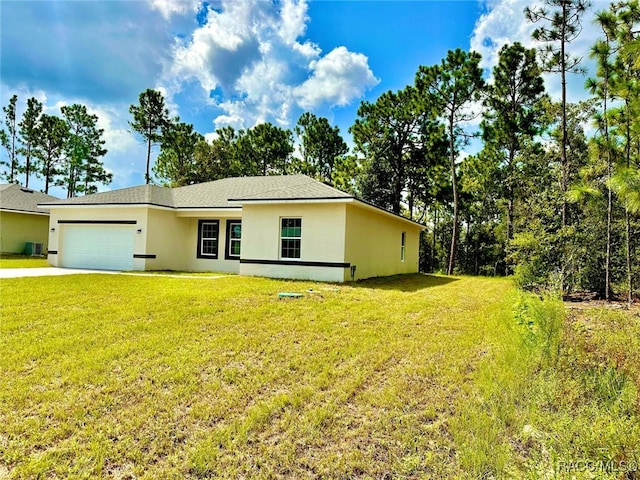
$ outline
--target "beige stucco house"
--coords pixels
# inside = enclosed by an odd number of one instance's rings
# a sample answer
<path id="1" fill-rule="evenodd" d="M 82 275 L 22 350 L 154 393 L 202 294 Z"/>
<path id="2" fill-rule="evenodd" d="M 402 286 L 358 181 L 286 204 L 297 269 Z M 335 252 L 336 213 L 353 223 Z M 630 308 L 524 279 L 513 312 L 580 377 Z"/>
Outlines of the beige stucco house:
<path id="1" fill-rule="evenodd" d="M 304 175 L 241 177 L 175 188 L 148 185 L 106 192 L 40 205 L 50 211 L 49 261 L 53 266 L 126 270 L 167 270 L 232 272 L 245 275 L 341 282 L 347 280 L 414 272 L 418 271 L 419 238 L 421 225 L 374 206 Z"/>
<path id="2" fill-rule="evenodd" d="M 57 201 L 57 198 L 49 195 L 26 188 L 16 184 L 0 184 L 0 253 L 25 253 L 28 245 L 35 247 L 31 253 L 35 253 L 36 248 L 43 253 L 46 252 L 48 240 L 49 220 L 49 211 L 38 207 L 39 203 Z"/>

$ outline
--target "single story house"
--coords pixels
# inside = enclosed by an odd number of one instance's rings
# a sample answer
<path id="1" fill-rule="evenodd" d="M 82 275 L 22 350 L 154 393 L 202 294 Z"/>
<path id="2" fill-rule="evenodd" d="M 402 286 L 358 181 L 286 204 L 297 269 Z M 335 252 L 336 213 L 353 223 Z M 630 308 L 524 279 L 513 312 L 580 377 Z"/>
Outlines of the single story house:
<path id="1" fill-rule="evenodd" d="M 42 254 L 46 252 L 49 235 L 49 211 L 38 207 L 39 203 L 57 201 L 58 198 L 14 184 L 0 184 L 0 253 L 17 253 Z"/>
<path id="2" fill-rule="evenodd" d="M 39 205 L 50 210 L 49 261 L 53 266 L 121 270 L 164 270 L 233 272 L 245 275 L 341 282 L 347 280 L 414 272 L 418 271 L 419 238 L 422 225 L 379 208 L 304 175 L 239 177 L 175 188 L 146 185 L 100 193 Z"/>

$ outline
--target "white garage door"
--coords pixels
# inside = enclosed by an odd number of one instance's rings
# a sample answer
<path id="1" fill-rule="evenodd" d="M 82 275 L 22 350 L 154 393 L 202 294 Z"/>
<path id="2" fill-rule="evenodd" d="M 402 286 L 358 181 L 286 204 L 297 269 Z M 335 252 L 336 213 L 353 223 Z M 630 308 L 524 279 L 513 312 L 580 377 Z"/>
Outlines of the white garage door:
<path id="1" fill-rule="evenodd" d="M 81 268 L 111 270 L 133 270 L 134 240 L 135 236 L 134 229 L 128 225 L 64 225 L 63 230 L 61 251 L 62 257 L 61 266 L 71 268 Z"/>

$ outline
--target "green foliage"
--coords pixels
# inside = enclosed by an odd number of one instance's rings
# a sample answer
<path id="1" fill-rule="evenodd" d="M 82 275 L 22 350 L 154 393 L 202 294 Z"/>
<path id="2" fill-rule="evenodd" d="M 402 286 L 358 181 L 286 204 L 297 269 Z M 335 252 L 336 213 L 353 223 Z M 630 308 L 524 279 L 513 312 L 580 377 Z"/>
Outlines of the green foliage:
<path id="1" fill-rule="evenodd" d="M 499 239 L 502 252 L 513 237 L 516 203 L 522 198 L 526 172 L 527 153 L 538 149 L 535 138 L 544 128 L 544 103 L 546 99 L 540 68 L 536 61 L 534 50 L 527 49 L 518 43 L 503 46 L 500 52 L 499 61 L 493 72 L 494 82 L 488 86 L 484 102 L 483 120 L 481 126 L 484 143 L 483 150 L 470 160 L 462 181 L 462 190 L 473 195 L 479 208 L 475 209 L 476 224 L 474 228 L 482 228 L 484 222 L 492 224 L 498 211 L 502 211 L 502 221 L 506 227 L 504 238 Z M 505 257 L 499 253 L 492 261 L 504 265 Z"/>
<path id="2" fill-rule="evenodd" d="M 194 175 L 196 158 L 195 153 L 197 146 L 200 142 L 204 142 L 204 137 L 193 129 L 193 125 L 180 122 L 178 118 L 164 125 L 162 132 L 161 152 L 153 169 L 155 175 L 164 180 L 167 180 L 169 185 L 174 187 L 188 185 L 193 183 L 197 183 L 198 177 Z"/>
<path id="3" fill-rule="evenodd" d="M 169 112 L 165 105 L 165 101 L 161 92 L 151 89 L 147 89 L 139 95 L 139 105 L 130 105 L 129 111 L 133 118 L 129 123 L 134 131 L 140 135 L 147 143 L 147 154 L 145 180 L 147 184 L 151 182 L 150 171 L 150 163 L 151 149 L 152 145 L 159 143 L 162 137 L 162 130 L 169 121 Z"/>
<path id="4" fill-rule="evenodd" d="M 628 168 L 622 167 L 617 170 L 615 174 L 611 179 L 611 185 L 614 191 L 617 193 L 626 209 L 633 214 L 640 214 L 640 170 L 637 168 Z"/>
<path id="5" fill-rule="evenodd" d="M 89 194 L 97 191 L 96 183 L 109 184 L 113 175 L 105 170 L 101 158 L 108 152 L 104 147 L 105 142 L 103 138 L 104 130 L 97 127 L 98 116 L 88 113 L 86 106 L 79 104 L 74 104 L 69 106 L 62 106 L 61 111 L 68 128 L 69 135 L 65 144 L 65 161 L 62 167 L 63 176 L 55 183 L 67 188 L 67 198 L 75 197 L 79 193 Z"/>
<path id="6" fill-rule="evenodd" d="M 263 175 L 280 175 L 289 173 L 289 166 L 292 154 L 294 150 L 292 132 L 273 125 L 267 122 L 259 124 L 247 130 L 241 130 L 235 143 L 235 154 L 240 164 L 242 175 L 252 176 Z"/>
<path id="7" fill-rule="evenodd" d="M 65 147 L 69 139 L 69 127 L 66 121 L 56 116 L 44 114 L 40 117 L 39 125 L 36 134 L 36 139 L 32 147 L 34 156 L 38 162 L 38 173 L 45 181 L 44 192 L 48 193 L 50 186 L 55 182 L 57 177 L 63 173 L 62 168 L 64 164 L 64 155 Z"/>
<path id="8" fill-rule="evenodd" d="M 357 111 L 358 118 L 350 128 L 357 150 L 364 155 L 366 160 L 363 164 L 362 176 L 359 180 L 359 190 L 365 199 L 400 214 L 403 195 L 407 190 L 412 176 L 418 177 L 415 172 L 427 163 L 422 146 L 430 132 L 424 132 L 423 127 L 432 114 L 422 107 L 419 92 L 414 88 L 410 86 L 395 93 L 390 91 L 381 95 L 375 103 L 363 102 Z"/>
<path id="9" fill-rule="evenodd" d="M 545 0 L 545 6 L 555 9 L 551 11 L 544 7 L 532 9 L 528 7 L 525 10 L 525 16 L 532 23 L 543 22 L 547 24 L 535 29 L 532 36 L 535 40 L 548 43 L 541 51 L 544 67 L 547 71 L 560 73 L 573 72 L 582 72 L 579 68 L 581 58 L 571 55 L 566 46 L 578 38 L 582 30 L 581 23 L 581 17 L 591 4 L 589 0 Z"/>
<path id="10" fill-rule="evenodd" d="M 238 155 L 238 151 L 236 143 L 238 138 L 238 133 L 231 127 L 223 127 L 215 132 L 216 136 L 210 143 L 205 141 L 200 141 L 196 144 L 194 152 L 194 171 L 191 173 L 195 183 L 200 183 L 230 177 L 242 176 L 242 162 Z"/>
<path id="11" fill-rule="evenodd" d="M 441 64 L 428 67 L 420 66 L 416 76 L 415 84 L 424 102 L 423 108 L 428 109 L 445 124 L 445 131 L 448 138 L 448 147 L 453 206 L 451 245 L 447 270 L 448 275 L 454 273 L 459 232 L 459 206 L 458 175 L 456 162 L 460 146 L 466 143 L 468 137 L 463 134 L 461 123 L 474 118 L 479 114 L 468 108 L 471 103 L 480 99 L 484 86 L 484 82 L 479 64 L 482 57 L 476 52 L 465 52 L 460 49 L 447 52 L 447 57 L 442 60 Z"/>
<path id="12" fill-rule="evenodd" d="M 19 125 L 19 137 L 23 147 L 18 150 L 25 158 L 24 166 L 23 170 L 25 174 L 25 187 L 29 187 L 29 179 L 32 173 L 38 174 L 37 170 L 32 163 L 33 153 L 33 148 L 38 139 L 40 118 L 42 113 L 43 107 L 42 103 L 33 97 L 28 99 L 27 104 L 27 108 Z"/>
<path id="13" fill-rule="evenodd" d="M 314 177 L 321 181 L 332 184 L 335 164 L 341 160 L 348 153 L 348 148 L 340 134 L 338 127 L 331 127 L 328 120 L 323 117 L 318 117 L 309 112 L 304 112 L 299 119 L 295 128 L 295 132 L 300 142 L 300 149 L 303 161 L 307 168 L 299 168 L 301 172 Z"/>
<path id="14" fill-rule="evenodd" d="M 18 98 L 14 93 L 10 99 L 8 105 L 2 108 L 5 115 L 4 122 L 4 127 L 0 132 L 0 143 L 6 150 L 8 157 L 8 161 L 2 161 L 1 164 L 8 167 L 9 171 L 5 175 L 6 180 L 10 183 L 17 182 L 17 174 L 19 170 L 19 162 L 17 154 L 16 145 L 17 132 L 16 123 L 16 105 Z"/>

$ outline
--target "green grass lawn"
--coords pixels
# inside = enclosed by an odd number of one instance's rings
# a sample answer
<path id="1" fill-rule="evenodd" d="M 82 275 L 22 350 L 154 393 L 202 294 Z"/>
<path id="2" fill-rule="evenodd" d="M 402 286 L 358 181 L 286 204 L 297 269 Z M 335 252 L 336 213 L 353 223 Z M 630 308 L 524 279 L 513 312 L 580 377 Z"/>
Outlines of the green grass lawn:
<path id="1" fill-rule="evenodd" d="M 35 257 L 18 254 L 4 253 L 0 255 L 0 268 L 33 268 L 50 267 L 46 257 Z"/>
<path id="2" fill-rule="evenodd" d="M 104 275 L 2 279 L 0 301 L 0 477 L 19 478 L 501 478 L 566 478 L 561 469 L 575 461 L 632 461 L 640 441 L 637 387 L 639 354 L 626 355 L 624 335 L 640 335 L 639 319 L 632 313 L 620 313 L 615 336 L 606 327 L 609 311 L 591 323 L 589 315 L 563 322 L 563 305 L 517 292 L 509 280 L 413 275 L 339 285 L 239 277 L 205 279 Z M 278 300 L 278 292 L 303 292 L 304 298 Z M 611 469 L 596 478 L 620 478 L 620 472 Z M 570 472 L 582 479 L 590 472 Z"/>

